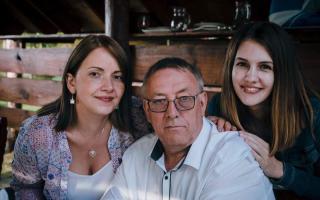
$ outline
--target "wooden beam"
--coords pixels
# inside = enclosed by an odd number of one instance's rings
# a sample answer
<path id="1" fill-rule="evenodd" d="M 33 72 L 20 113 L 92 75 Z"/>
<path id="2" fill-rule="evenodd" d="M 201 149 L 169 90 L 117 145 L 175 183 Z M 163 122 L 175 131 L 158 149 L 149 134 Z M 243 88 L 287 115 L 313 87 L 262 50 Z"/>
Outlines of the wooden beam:
<path id="1" fill-rule="evenodd" d="M 73 49 L 65 48 L 44 48 L 42 49 L 0 49 L 0 71 L 7 72 L 24 73 L 28 73 L 37 75 L 62 76 L 65 65 L 70 54 Z"/>
<path id="2" fill-rule="evenodd" d="M 37 12 L 48 22 L 49 22 L 50 26 L 52 26 L 56 28 L 57 30 L 62 31 L 61 27 L 60 27 L 48 17 L 45 13 L 41 11 L 41 9 L 36 6 L 31 0 L 24 0 Z M 47 26 L 49 26 L 48 24 Z"/>
<path id="3" fill-rule="evenodd" d="M 41 32 L 41 29 L 36 25 L 23 13 L 12 4 L 12 1 L 6 0 L 4 0 L 4 2 L 8 7 L 11 11 L 13 16 L 25 27 L 28 32 Z"/>
<path id="4" fill-rule="evenodd" d="M 105 34 L 109 36 L 111 36 L 112 32 L 112 28 L 113 14 L 113 0 L 105 0 Z"/>
<path id="5" fill-rule="evenodd" d="M 15 78 L 0 78 L 0 99 L 4 101 L 8 101 L 16 103 L 28 104 L 30 105 L 41 106 L 53 101 L 58 98 L 61 93 L 61 88 L 62 86 L 60 81 L 42 80 L 23 79 Z"/>
<path id="6" fill-rule="evenodd" d="M 35 114 L 36 113 L 24 110 L 13 108 L 0 107 L 0 116 L 6 117 L 8 122 L 8 127 L 14 128 L 18 128 L 20 127 L 22 122 L 27 118 Z"/>
<path id="7" fill-rule="evenodd" d="M 104 24 L 103 20 L 99 18 L 99 17 L 90 7 L 84 0 L 65 0 L 68 4 L 73 10 L 78 17 L 79 17 L 84 21 L 83 28 L 82 32 L 96 32 L 103 31 L 105 27 L 104 28 Z"/>

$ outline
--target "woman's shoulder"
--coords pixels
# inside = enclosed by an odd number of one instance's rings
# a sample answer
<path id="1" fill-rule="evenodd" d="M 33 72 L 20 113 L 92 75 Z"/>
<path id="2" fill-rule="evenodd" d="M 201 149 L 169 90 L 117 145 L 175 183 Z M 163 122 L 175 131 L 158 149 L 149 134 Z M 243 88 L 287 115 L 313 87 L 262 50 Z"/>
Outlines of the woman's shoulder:
<path id="1" fill-rule="evenodd" d="M 53 132 L 55 132 L 54 127 L 56 122 L 56 118 L 55 115 L 51 114 L 50 115 L 40 116 L 35 115 L 28 118 L 23 122 L 19 132 L 17 140 L 25 140 L 33 144 L 37 144 L 36 146 L 42 145 L 40 146 L 46 145 L 51 139 L 52 141 Z"/>
<path id="2" fill-rule="evenodd" d="M 121 131 L 118 129 L 114 127 L 112 127 L 109 142 L 110 144 L 108 145 L 113 146 L 119 146 L 125 149 L 129 147 L 134 141 L 134 138 L 131 133 L 125 131 Z"/>
<path id="3" fill-rule="evenodd" d="M 318 97 L 314 96 L 312 96 L 311 98 L 310 96 L 310 101 L 315 114 L 316 116 L 317 114 L 320 118 L 319 114 L 320 116 L 320 99 Z"/>

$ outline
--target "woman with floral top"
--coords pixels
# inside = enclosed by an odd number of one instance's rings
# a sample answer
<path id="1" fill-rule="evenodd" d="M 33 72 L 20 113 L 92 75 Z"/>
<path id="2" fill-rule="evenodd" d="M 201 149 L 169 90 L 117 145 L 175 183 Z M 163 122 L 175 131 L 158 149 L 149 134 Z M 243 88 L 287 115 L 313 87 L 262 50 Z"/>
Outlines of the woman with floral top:
<path id="1" fill-rule="evenodd" d="M 36 116 L 32 116 L 23 123 L 16 141 L 12 166 L 13 170 L 13 178 L 12 187 L 16 190 L 16 199 L 99 199 L 107 188 L 117 168 L 120 164 L 123 152 L 133 141 L 133 137 L 128 131 L 128 93 L 125 89 L 129 87 L 127 73 L 128 61 L 122 48 L 113 40 L 106 36 L 98 36 L 90 35 L 83 39 L 73 51 L 67 62 L 63 76 L 62 85 L 62 94 L 57 100 L 43 107 Z"/>

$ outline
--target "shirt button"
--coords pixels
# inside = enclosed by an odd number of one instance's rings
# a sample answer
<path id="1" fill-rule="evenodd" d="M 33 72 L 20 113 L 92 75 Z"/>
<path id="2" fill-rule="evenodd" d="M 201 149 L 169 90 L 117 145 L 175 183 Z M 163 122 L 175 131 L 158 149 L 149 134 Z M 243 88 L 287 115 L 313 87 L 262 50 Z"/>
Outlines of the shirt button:
<path id="1" fill-rule="evenodd" d="M 168 178 L 168 176 L 165 176 L 165 180 L 169 179 Z"/>

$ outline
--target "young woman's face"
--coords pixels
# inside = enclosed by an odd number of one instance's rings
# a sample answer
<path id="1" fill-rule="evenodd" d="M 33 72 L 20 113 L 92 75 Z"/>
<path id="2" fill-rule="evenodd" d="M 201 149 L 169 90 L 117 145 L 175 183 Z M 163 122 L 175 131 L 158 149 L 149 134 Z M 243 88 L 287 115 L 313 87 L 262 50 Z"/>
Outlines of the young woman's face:
<path id="1" fill-rule="evenodd" d="M 89 115 L 95 114 L 98 115 L 108 115 L 117 107 L 124 92 L 125 86 L 123 80 L 123 75 L 117 62 L 113 57 L 106 49 L 102 48 L 97 48 L 90 53 L 84 60 L 81 64 L 77 73 L 75 77 L 69 74 L 68 77 L 68 87 L 71 93 L 76 93 L 76 109 L 78 114 Z"/>
<path id="2" fill-rule="evenodd" d="M 271 93 L 273 88 L 274 83 L 274 79 L 273 62 L 270 56 L 264 47 L 256 42 L 252 40 L 248 40 L 241 43 L 236 55 L 232 72 L 232 81 L 234 89 L 236 94 L 239 98 L 242 103 L 248 107 L 253 110 L 259 109 L 260 105 L 264 103 Z"/>

